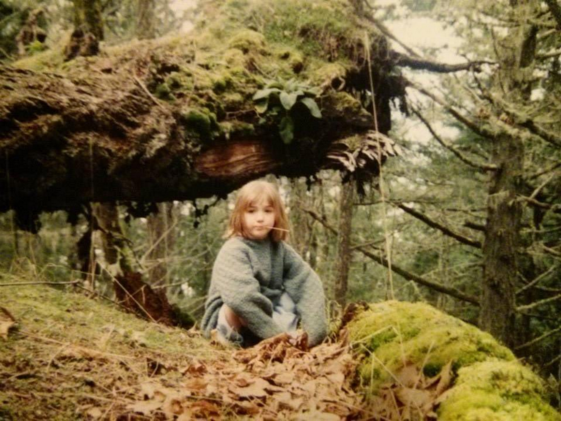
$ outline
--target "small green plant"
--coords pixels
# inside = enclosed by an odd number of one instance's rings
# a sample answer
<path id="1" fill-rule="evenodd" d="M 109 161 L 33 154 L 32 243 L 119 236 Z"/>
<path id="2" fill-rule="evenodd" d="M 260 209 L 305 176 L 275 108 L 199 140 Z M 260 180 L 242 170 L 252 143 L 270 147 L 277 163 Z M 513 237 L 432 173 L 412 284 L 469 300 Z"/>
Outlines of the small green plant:
<path id="1" fill-rule="evenodd" d="M 256 109 L 259 114 L 269 114 L 275 117 L 281 116 L 279 127 L 279 133 L 282 139 L 285 144 L 290 144 L 294 137 L 294 121 L 290 113 L 294 111 L 294 106 L 298 103 L 302 103 L 314 118 L 322 118 L 321 112 L 314 98 L 318 96 L 320 92 L 318 88 L 312 88 L 306 83 L 291 79 L 287 81 L 278 80 L 269 82 L 264 88 L 256 92 L 253 98 L 256 104 Z"/>

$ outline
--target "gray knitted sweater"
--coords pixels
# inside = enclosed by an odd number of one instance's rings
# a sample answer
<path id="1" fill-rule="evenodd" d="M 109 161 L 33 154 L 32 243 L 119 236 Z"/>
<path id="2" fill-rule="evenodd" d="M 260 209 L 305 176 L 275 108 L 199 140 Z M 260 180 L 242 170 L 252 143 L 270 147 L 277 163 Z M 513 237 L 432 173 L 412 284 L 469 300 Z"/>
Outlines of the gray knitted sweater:
<path id="1" fill-rule="evenodd" d="M 294 302 L 304 330 L 308 333 L 310 346 L 319 344 L 327 336 L 327 322 L 325 312 L 324 293 L 320 279 L 307 263 L 285 242 L 276 243 L 268 239 L 258 241 L 246 239 L 242 237 L 233 237 L 226 242 L 219 252 L 214 264 L 209 292 L 202 321 L 202 328 L 206 336 L 210 336 L 210 331 L 216 327 L 220 308 L 225 303 L 239 316 L 245 320 L 249 329 L 259 337 L 267 338 L 283 332 L 272 319 L 273 304 L 285 290 Z"/>

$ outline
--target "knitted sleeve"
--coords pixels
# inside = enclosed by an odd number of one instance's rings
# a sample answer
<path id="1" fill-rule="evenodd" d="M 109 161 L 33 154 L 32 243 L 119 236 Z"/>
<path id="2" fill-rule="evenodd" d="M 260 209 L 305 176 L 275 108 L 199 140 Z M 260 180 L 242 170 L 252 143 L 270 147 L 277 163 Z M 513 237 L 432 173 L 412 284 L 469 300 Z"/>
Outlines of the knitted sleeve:
<path id="1" fill-rule="evenodd" d="M 213 268 L 212 280 L 220 294 L 223 302 L 231 308 L 236 314 L 247 322 L 247 327 L 260 338 L 267 338 L 282 333 L 281 328 L 272 320 L 273 306 L 271 301 L 260 292 L 260 284 L 254 276 L 249 258 L 248 251 L 241 242 L 231 241 L 224 245 L 218 255 Z"/>
<path id="2" fill-rule="evenodd" d="M 328 328 L 325 310 L 325 301 L 323 287 L 321 282 L 318 276 L 307 263 L 303 260 L 293 248 L 284 242 L 285 253 L 284 258 L 284 287 L 295 303 L 298 312 L 301 318 L 303 327 L 309 336 L 309 342 L 311 346 L 319 344 L 327 335 Z"/>

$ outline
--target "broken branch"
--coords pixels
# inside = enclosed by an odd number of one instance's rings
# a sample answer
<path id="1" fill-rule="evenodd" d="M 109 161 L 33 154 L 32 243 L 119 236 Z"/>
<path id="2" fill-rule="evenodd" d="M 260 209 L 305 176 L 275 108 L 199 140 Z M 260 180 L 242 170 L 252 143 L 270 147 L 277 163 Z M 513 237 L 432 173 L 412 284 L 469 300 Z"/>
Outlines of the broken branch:
<path id="1" fill-rule="evenodd" d="M 481 248 L 482 246 L 481 242 L 474 240 L 468 238 L 464 236 L 454 232 L 448 228 L 431 219 L 427 216 L 401 203 L 389 202 L 393 205 L 398 207 L 406 212 L 411 215 L 425 223 L 431 227 L 436 229 L 442 232 L 446 235 L 455 239 L 464 244 L 477 248 Z"/>
<path id="2" fill-rule="evenodd" d="M 426 59 L 422 59 L 417 57 L 411 57 L 398 52 L 392 51 L 391 53 L 391 57 L 394 61 L 395 65 L 408 67 L 417 70 L 426 70 L 438 73 L 450 73 L 460 71 L 472 70 L 479 73 L 481 70 L 481 65 L 486 64 L 492 65 L 497 63 L 489 61 L 478 61 L 455 64 L 450 64 L 442 63 Z"/>
<path id="3" fill-rule="evenodd" d="M 479 301 L 478 299 L 455 288 L 451 287 L 447 287 L 438 283 L 430 281 L 419 276 L 409 272 L 402 268 L 392 263 L 391 268 L 392 271 L 406 279 L 427 287 L 434 290 L 448 295 L 458 299 L 479 306 Z M 364 255 L 375 261 L 386 268 L 390 266 L 385 258 L 377 256 L 364 248 L 360 246 L 354 246 L 350 249 L 359 251 Z M 334 234 L 338 236 L 338 231 L 332 227 L 321 217 L 314 211 L 302 208 L 304 212 L 308 213 L 313 218 L 322 224 L 327 229 Z"/>
<path id="4" fill-rule="evenodd" d="M 421 121 L 425 125 L 429 131 L 438 142 L 444 147 L 450 151 L 456 156 L 463 162 L 473 167 L 483 171 L 493 171 L 498 168 L 494 165 L 484 164 L 476 162 L 463 154 L 457 149 L 438 135 L 426 118 L 422 115 L 416 107 L 412 106 L 412 111 Z"/>

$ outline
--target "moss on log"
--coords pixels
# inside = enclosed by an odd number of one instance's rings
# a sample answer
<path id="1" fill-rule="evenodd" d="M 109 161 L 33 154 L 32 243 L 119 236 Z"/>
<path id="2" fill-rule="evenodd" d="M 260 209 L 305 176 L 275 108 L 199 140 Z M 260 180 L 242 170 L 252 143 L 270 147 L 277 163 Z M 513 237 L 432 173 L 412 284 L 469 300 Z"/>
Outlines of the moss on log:
<path id="1" fill-rule="evenodd" d="M 4 163 L 0 168 L 0 212 L 14 207 L 21 219 L 32 221 L 40 211 L 63 209 L 71 212 L 87 202 L 133 201 L 150 202 L 191 199 L 226 194 L 250 179 L 270 173 L 292 176 L 311 176 L 324 167 L 346 168 L 342 164 L 327 157 L 334 142 L 365 132 L 373 126 L 372 106 L 363 107 L 362 102 L 370 86 L 369 71 L 373 75 L 379 131 L 386 133 L 390 128 L 390 99 L 403 96 L 404 89 L 400 79 L 392 74 L 385 39 L 369 26 L 346 0 L 332 0 L 316 3 L 300 0 L 203 1 L 193 34 L 107 47 L 99 57 L 83 57 L 64 63 L 62 50 L 49 51 L 15 63 L 13 67 L 0 67 L 0 155 Z M 266 110 L 256 108 L 255 93 L 272 84 L 278 86 L 277 99 L 270 97 Z M 286 116 L 291 118 L 293 140 L 288 144 L 282 132 L 286 127 Z M 313 115 L 311 101 L 315 101 L 321 111 L 321 119 Z M 282 102 L 283 93 L 297 101 L 291 107 Z"/>
<path id="2" fill-rule="evenodd" d="M 554 421 L 561 420 L 561 416 L 548 403 L 546 388 L 542 379 L 516 359 L 510 350 L 497 342 L 492 336 L 458 319 L 443 313 L 426 304 L 390 301 L 372 305 L 358 312 L 347 325 L 350 339 L 357 353 L 363 355 L 364 359 L 359 368 L 360 382 L 367 397 L 375 396 L 382 385 L 394 382 L 395 373 L 407 365 L 413 364 L 430 377 L 438 374 L 445 365 L 451 363 L 453 376 L 452 387 L 440 397 L 441 403 L 438 410 L 438 419 L 444 421 L 464 421 L 473 420 L 506 421 L 517 420 Z"/>

